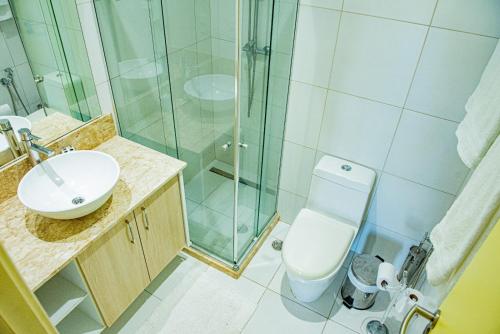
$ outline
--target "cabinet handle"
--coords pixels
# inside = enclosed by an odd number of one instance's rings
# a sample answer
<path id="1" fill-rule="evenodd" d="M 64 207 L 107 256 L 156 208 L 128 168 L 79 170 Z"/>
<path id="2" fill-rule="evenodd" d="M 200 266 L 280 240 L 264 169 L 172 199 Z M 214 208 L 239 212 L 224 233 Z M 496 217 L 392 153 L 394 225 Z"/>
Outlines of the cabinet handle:
<path id="1" fill-rule="evenodd" d="M 146 230 L 149 230 L 149 222 L 146 208 L 145 207 L 141 207 L 143 218 L 144 225 Z"/>
<path id="2" fill-rule="evenodd" d="M 133 244 L 135 244 L 135 239 L 132 228 L 130 222 L 126 219 L 125 221 L 128 227 L 130 235 L 130 242 Z"/>

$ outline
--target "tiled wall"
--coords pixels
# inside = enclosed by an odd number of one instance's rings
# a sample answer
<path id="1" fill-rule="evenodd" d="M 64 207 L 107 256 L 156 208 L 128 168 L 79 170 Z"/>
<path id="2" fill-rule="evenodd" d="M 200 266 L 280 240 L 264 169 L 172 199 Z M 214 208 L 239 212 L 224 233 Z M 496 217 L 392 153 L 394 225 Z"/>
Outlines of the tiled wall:
<path id="1" fill-rule="evenodd" d="M 14 19 L 10 18 L 0 22 L 0 78 L 6 74 L 2 71 L 9 66 L 14 70 L 14 80 L 22 100 L 30 112 L 37 110 L 41 100 L 34 84 L 33 75 L 26 56 Z M 8 104 L 14 113 L 12 102 L 6 87 L 0 86 L 0 104 Z M 16 102 L 19 115 L 26 115 L 19 102 Z"/>
<path id="2" fill-rule="evenodd" d="M 392 260 L 394 254 L 399 254 L 397 262 L 405 255 L 407 245 L 419 239 L 441 219 L 458 193 L 468 173 L 457 154 L 455 130 L 465 114 L 464 105 L 477 84 L 482 72 L 500 37 L 500 2 L 495 0 L 468 1 L 464 0 L 414 0 L 410 1 L 388 0 L 302 0 L 299 12 L 281 175 L 279 198 L 279 210 L 285 222 L 291 223 L 300 209 L 305 205 L 313 167 L 322 155 L 327 154 L 347 159 L 376 170 L 378 177 L 364 228 L 356 250 L 378 253 Z"/>
<path id="3" fill-rule="evenodd" d="M 114 104 L 111 91 L 110 82 L 107 70 L 100 37 L 97 24 L 95 12 L 92 0 L 75 0 L 76 2 L 78 14 L 86 47 L 93 78 L 96 88 L 97 96 L 102 114 L 114 114 L 115 112 Z"/>

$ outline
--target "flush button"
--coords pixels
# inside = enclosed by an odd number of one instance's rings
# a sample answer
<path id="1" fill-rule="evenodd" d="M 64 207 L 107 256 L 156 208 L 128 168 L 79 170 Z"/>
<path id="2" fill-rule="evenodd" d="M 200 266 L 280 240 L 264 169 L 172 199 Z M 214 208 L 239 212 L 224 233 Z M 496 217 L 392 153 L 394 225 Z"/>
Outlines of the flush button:
<path id="1" fill-rule="evenodd" d="M 353 168 L 349 165 L 345 164 L 341 166 L 341 169 L 345 171 L 351 171 L 352 169 Z"/>

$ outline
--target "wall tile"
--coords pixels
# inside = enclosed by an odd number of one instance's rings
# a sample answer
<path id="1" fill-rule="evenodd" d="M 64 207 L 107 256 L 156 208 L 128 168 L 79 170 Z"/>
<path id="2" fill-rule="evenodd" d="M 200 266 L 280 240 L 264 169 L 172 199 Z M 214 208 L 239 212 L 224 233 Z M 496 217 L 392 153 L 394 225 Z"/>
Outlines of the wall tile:
<path id="1" fill-rule="evenodd" d="M 27 59 L 24 48 L 15 23 L 14 20 L 8 20 L 0 23 L 0 28 L 8 48 L 13 61 L 14 65 L 18 65 L 27 62 Z"/>
<path id="2" fill-rule="evenodd" d="M 452 29 L 491 36 L 500 37 L 500 2 L 496 0 L 440 0 L 437 6 L 432 25 Z"/>
<path id="3" fill-rule="evenodd" d="M 6 42 L 3 36 L 3 35 L 0 34 L 0 50 L 2 50 L 2 52 L 0 52 L 0 70 L 2 70 L 7 67 L 11 67 L 13 66 L 13 62 L 10 54 L 8 50 Z"/>
<path id="4" fill-rule="evenodd" d="M 324 117 L 321 128 L 318 149 L 325 152 L 378 169 L 383 167 L 401 112 L 399 108 L 349 95 L 329 91 Z"/>
<path id="5" fill-rule="evenodd" d="M 404 262 L 405 259 L 411 246 L 418 243 L 418 241 L 421 237 L 420 235 L 415 240 L 376 225 L 368 223 L 364 225 L 358 235 L 358 239 L 354 250 L 358 253 L 370 254 L 374 256 L 379 255 L 386 261 L 392 263 L 396 268 L 400 268 Z"/>
<path id="6" fill-rule="evenodd" d="M 402 106 L 406 97 L 417 62 L 427 29 L 423 26 L 390 20 L 353 14 L 345 13 L 342 16 L 337 49 L 334 61 L 330 87 L 337 90 L 395 105 Z"/>
<path id="7" fill-rule="evenodd" d="M 468 170 L 459 157 L 456 149 L 457 141 L 455 133 L 457 127 L 456 123 L 405 110 L 402 117 L 384 170 L 388 172 L 440 190 L 455 194 L 457 193 L 467 174 Z"/>
<path id="8" fill-rule="evenodd" d="M 346 11 L 384 17 L 423 24 L 430 24 L 432 16 L 437 0 L 345 0 L 343 9 Z"/>
<path id="9" fill-rule="evenodd" d="M 278 198 L 278 211 L 280 214 L 280 220 L 288 224 L 292 224 L 296 217 L 300 211 L 306 204 L 307 198 L 286 191 L 280 188 Z"/>
<path id="10" fill-rule="evenodd" d="M 285 138 L 286 140 L 312 148 L 316 147 L 319 135 L 318 130 L 321 126 L 322 117 L 327 93 L 326 89 L 298 82 L 292 81 L 290 85 L 289 100 L 289 104 L 286 121 L 286 131 Z"/>
<path id="11" fill-rule="evenodd" d="M 99 103 L 103 115 L 109 114 L 113 114 L 115 111 L 113 99 L 110 85 L 111 84 L 107 81 L 96 85 L 96 90 Z"/>
<path id="12" fill-rule="evenodd" d="M 235 2 L 232 0 L 210 0 L 211 18 L 211 33 L 212 37 L 229 41 L 235 41 Z"/>
<path id="13" fill-rule="evenodd" d="M 497 39 L 436 28 L 431 28 L 425 44 L 424 48 L 410 92 L 406 106 L 407 108 L 456 121 L 461 121 L 465 114 L 465 103 L 474 90 L 489 59 L 497 43 Z"/>
<path id="14" fill-rule="evenodd" d="M 166 36 L 168 43 L 168 51 L 171 52 L 187 47 L 197 42 L 197 30 L 192 28 L 196 26 L 195 9 L 195 0 L 184 0 L 182 1 L 166 1 L 164 11 L 166 15 L 164 19 Z"/>
<path id="15" fill-rule="evenodd" d="M 430 231 L 444 216 L 446 212 L 454 200 L 455 196 L 438 191 L 389 174 L 383 173 L 376 192 L 369 210 L 367 221 L 373 224 L 382 226 L 414 239 L 420 239 L 426 231 Z"/>
<path id="16" fill-rule="evenodd" d="M 296 38 L 292 71 L 292 79 L 294 80 L 308 83 L 327 88 L 334 51 L 340 12 L 314 7 L 304 6 L 300 6 L 296 31 Z"/>
<path id="17" fill-rule="evenodd" d="M 293 193 L 304 197 L 308 197 L 310 182 L 314 165 L 315 154 L 315 150 L 299 145 L 293 143 L 285 140 L 283 151 L 282 166 L 282 170 L 280 178 L 280 188 Z"/>
<path id="18" fill-rule="evenodd" d="M 92 73 L 96 85 L 100 84 L 109 80 L 103 51 L 97 24 L 94 8 L 91 2 L 81 4 L 77 6 L 81 22 L 83 35 L 86 46 L 87 52 Z"/>
<path id="19" fill-rule="evenodd" d="M 303 5 L 307 5 L 321 7 L 330 9 L 334 9 L 341 10 L 342 8 L 342 4 L 343 0 L 300 0 L 300 4 Z"/>
<path id="20" fill-rule="evenodd" d="M 20 81 L 19 83 L 21 86 L 25 94 L 25 98 L 23 101 L 27 107 L 29 103 L 30 104 L 40 103 L 40 97 L 36 88 L 31 69 L 28 63 L 23 64 L 18 66 L 17 65 L 15 69 Z"/>

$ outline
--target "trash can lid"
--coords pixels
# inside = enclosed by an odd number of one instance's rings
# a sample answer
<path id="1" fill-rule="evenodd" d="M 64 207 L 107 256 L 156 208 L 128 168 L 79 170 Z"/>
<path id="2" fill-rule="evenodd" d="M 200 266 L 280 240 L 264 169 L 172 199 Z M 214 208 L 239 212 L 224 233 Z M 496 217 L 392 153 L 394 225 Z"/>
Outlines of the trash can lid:
<path id="1" fill-rule="evenodd" d="M 378 267 L 383 261 L 377 257 L 367 254 L 362 254 L 354 257 L 351 266 L 351 270 L 355 278 L 365 285 L 370 286 L 376 286 L 376 282 L 378 273 Z"/>

